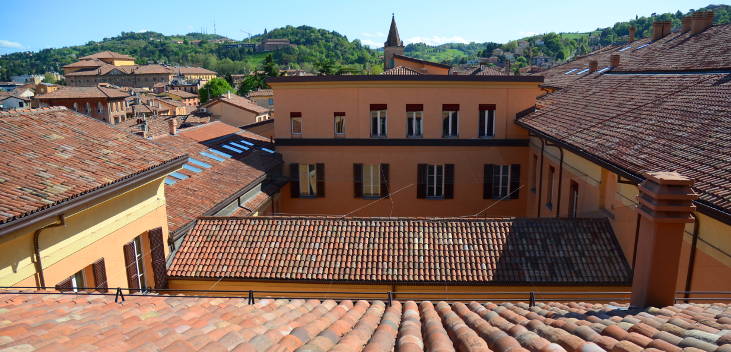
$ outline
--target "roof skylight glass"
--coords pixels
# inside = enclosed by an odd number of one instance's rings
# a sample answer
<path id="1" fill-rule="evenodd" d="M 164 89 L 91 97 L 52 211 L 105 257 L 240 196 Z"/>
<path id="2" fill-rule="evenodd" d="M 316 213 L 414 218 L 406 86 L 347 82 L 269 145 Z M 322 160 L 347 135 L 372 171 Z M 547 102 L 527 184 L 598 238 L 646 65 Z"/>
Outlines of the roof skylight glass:
<path id="1" fill-rule="evenodd" d="M 589 71 L 589 68 L 585 68 L 587 69 L 584 69 L 576 73 L 578 75 L 586 72 Z"/>
<path id="2" fill-rule="evenodd" d="M 271 153 L 272 153 L 272 154 L 276 152 L 270 149 L 261 147 L 263 148 L 260 149 L 266 152 Z"/>
<path id="3" fill-rule="evenodd" d="M 249 147 L 239 144 L 235 142 L 230 142 L 230 145 L 234 146 L 240 149 L 247 150 L 249 150 Z"/>
<path id="4" fill-rule="evenodd" d="M 575 68 L 573 69 L 572 69 L 564 73 L 565 74 L 570 74 L 576 71 L 577 70 L 579 69 Z"/>
<path id="5" fill-rule="evenodd" d="M 168 177 L 166 177 L 164 183 L 165 181 L 165 184 L 169 185 L 173 185 L 177 182 L 173 179 Z"/>
<path id="6" fill-rule="evenodd" d="M 243 153 L 243 150 L 241 150 L 229 145 L 222 145 L 220 146 L 226 149 L 230 150 L 236 153 Z"/>
<path id="7" fill-rule="evenodd" d="M 216 155 L 210 153 L 204 152 L 200 152 L 200 154 L 211 159 L 221 162 L 222 162 L 226 159 L 224 159 Z"/>
<path id="8" fill-rule="evenodd" d="M 213 167 L 211 165 L 198 160 L 193 158 L 189 158 L 188 161 L 189 163 L 205 168 L 209 168 Z"/>
<path id="9" fill-rule="evenodd" d="M 630 46 L 625 47 L 619 50 L 619 52 L 622 52 L 632 48 L 631 44 Z"/>
<path id="10" fill-rule="evenodd" d="M 208 150 L 216 154 L 226 158 L 231 158 L 231 155 L 215 149 L 211 148 L 208 149 Z"/>
<path id="11" fill-rule="evenodd" d="M 247 145 L 250 146 L 254 146 L 254 143 L 249 142 L 245 140 L 242 140 L 239 142 Z"/>
<path id="12" fill-rule="evenodd" d="M 636 50 L 638 50 L 645 47 L 649 45 L 651 43 L 648 43 L 644 44 L 636 48 Z"/>
<path id="13" fill-rule="evenodd" d="M 598 73 L 601 73 L 605 72 L 611 68 L 609 65 L 608 67 L 606 67 L 598 71 Z"/>
<path id="14" fill-rule="evenodd" d="M 169 175 L 178 179 L 183 180 L 188 178 L 189 177 L 179 172 L 173 172 L 169 174 Z"/>
<path id="15" fill-rule="evenodd" d="M 187 164 L 185 164 L 181 167 L 183 168 L 190 171 L 197 173 L 203 172 L 202 171 L 202 169 L 197 168 Z"/>

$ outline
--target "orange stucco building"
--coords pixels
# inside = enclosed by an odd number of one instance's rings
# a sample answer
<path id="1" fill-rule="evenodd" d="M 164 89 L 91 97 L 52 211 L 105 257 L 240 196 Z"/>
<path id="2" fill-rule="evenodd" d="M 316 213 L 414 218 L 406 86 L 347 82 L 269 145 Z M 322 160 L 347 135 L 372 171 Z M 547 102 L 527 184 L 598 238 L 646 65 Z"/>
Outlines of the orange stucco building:
<path id="1" fill-rule="evenodd" d="M 525 216 L 525 191 L 518 187 L 526 180 L 527 158 L 528 133 L 513 123 L 515 114 L 534 105 L 542 79 L 538 77 L 414 75 L 408 76 L 366 76 L 282 77 L 269 80 L 278 100 L 274 129 L 277 148 L 282 155 L 293 182 L 282 194 L 282 213 L 372 216 L 461 216 L 477 214 L 485 216 Z M 501 198 L 502 206 L 485 209 Z M 374 201 L 386 194 L 390 197 Z"/>

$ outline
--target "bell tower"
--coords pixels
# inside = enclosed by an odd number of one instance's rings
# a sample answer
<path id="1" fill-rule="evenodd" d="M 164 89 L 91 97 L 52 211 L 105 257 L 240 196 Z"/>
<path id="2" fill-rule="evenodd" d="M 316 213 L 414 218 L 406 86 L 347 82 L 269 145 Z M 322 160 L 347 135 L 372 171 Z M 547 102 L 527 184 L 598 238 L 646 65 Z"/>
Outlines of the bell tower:
<path id="1" fill-rule="evenodd" d="M 395 20 L 395 17 L 392 13 L 392 19 L 387 39 L 384 45 L 384 70 L 386 70 L 394 67 L 394 55 L 404 55 L 404 47 L 403 43 L 400 39 Z"/>

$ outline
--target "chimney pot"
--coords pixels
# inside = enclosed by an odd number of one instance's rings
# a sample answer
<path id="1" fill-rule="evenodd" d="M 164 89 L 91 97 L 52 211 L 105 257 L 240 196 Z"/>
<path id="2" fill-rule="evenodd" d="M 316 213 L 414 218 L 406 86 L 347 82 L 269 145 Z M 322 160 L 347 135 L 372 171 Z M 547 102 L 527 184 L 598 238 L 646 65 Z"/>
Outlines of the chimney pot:
<path id="1" fill-rule="evenodd" d="M 632 290 L 631 305 L 638 307 L 654 306 L 659 307 L 669 306 L 674 304 L 680 254 L 686 223 L 692 223 L 694 219 L 691 214 L 696 209 L 692 202 L 699 197 L 691 190 L 694 181 L 675 172 L 646 172 L 644 181 L 639 185 L 638 212 L 641 218 L 636 257 Z"/>
<path id="2" fill-rule="evenodd" d="M 629 41 L 630 43 L 634 42 L 636 34 L 636 28 L 635 26 L 631 26 L 629 29 Z"/>
<path id="3" fill-rule="evenodd" d="M 598 67 L 598 61 L 596 60 L 590 60 L 589 63 L 589 73 L 593 73 L 597 71 Z"/>
<path id="4" fill-rule="evenodd" d="M 168 120 L 169 128 L 169 134 L 172 135 L 176 135 L 177 129 L 177 119 L 173 117 L 174 118 L 172 118 Z"/>
<path id="5" fill-rule="evenodd" d="M 619 54 L 612 54 L 610 57 L 610 66 L 614 68 L 619 66 L 620 62 L 620 58 L 621 58 Z"/>

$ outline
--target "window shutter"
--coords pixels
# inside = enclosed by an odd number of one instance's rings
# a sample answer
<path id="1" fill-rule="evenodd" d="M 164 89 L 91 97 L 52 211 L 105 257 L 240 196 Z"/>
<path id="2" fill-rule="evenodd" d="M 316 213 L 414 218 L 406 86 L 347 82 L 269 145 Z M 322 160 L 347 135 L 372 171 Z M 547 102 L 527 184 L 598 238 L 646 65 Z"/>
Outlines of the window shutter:
<path id="1" fill-rule="evenodd" d="M 135 257 L 134 245 L 133 240 L 123 246 L 126 270 L 128 283 L 129 293 L 134 293 L 138 291 L 139 287 L 138 277 L 136 268 Z"/>
<path id="2" fill-rule="evenodd" d="M 421 199 L 425 198 L 426 178 L 427 166 L 426 164 L 418 164 L 417 167 L 417 198 Z"/>
<path id="3" fill-rule="evenodd" d="M 444 192 L 444 199 L 450 199 L 454 198 L 454 164 L 444 164 L 444 181 L 445 185 Z"/>
<path id="4" fill-rule="evenodd" d="M 389 187 L 389 164 L 381 164 L 380 167 L 380 175 L 381 173 L 380 183 L 381 197 L 389 197 L 390 192 Z"/>
<path id="5" fill-rule="evenodd" d="M 290 192 L 292 198 L 300 198 L 299 172 L 299 164 L 293 162 L 290 166 Z"/>
<path id="6" fill-rule="evenodd" d="M 55 289 L 62 292 L 65 291 L 70 291 L 73 289 L 71 279 L 71 277 L 68 278 L 55 285 Z"/>
<path id="7" fill-rule="evenodd" d="M 363 164 L 359 164 L 357 163 L 353 165 L 354 188 L 354 197 L 357 198 L 362 198 L 363 195 L 362 190 L 362 176 Z"/>
<path id="8" fill-rule="evenodd" d="M 483 193 L 483 199 L 492 199 L 493 197 L 492 191 L 493 185 L 493 172 L 494 164 L 485 164 L 484 167 Z"/>
<path id="9" fill-rule="evenodd" d="M 487 123 L 487 131 L 491 137 L 495 135 L 494 126 L 494 118 L 495 114 L 494 110 L 489 110 L 491 111 L 486 111 Z"/>
<path id="10" fill-rule="evenodd" d="M 107 280 L 106 273 L 105 263 L 103 258 L 102 258 L 92 264 L 93 273 L 94 277 L 94 286 L 98 292 L 107 292 L 108 288 L 108 284 Z"/>
<path id="11" fill-rule="evenodd" d="M 478 128 L 479 128 L 478 132 L 478 136 L 482 137 L 485 136 L 485 132 L 486 117 L 488 116 L 488 112 L 480 110 L 479 115 L 479 124 Z"/>
<path id="12" fill-rule="evenodd" d="M 512 164 L 510 168 L 510 192 L 512 192 L 509 199 L 519 199 L 520 177 L 520 164 Z"/>
<path id="13" fill-rule="evenodd" d="M 317 197 L 325 197 L 325 168 L 323 163 L 317 163 L 316 165 L 317 189 Z"/>
<path id="14" fill-rule="evenodd" d="M 162 232 L 162 228 L 158 227 L 149 231 L 148 236 L 151 252 L 151 256 L 153 272 L 154 274 L 155 288 L 160 289 L 167 288 L 167 279 L 166 262 L 164 254 L 164 245 Z"/>

